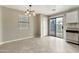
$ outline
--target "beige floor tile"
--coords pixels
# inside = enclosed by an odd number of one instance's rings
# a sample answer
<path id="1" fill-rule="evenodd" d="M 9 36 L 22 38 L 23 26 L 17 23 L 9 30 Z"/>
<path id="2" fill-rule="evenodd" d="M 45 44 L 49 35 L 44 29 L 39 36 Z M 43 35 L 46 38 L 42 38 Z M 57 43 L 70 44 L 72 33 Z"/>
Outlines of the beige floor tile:
<path id="1" fill-rule="evenodd" d="M 37 38 L 26 39 L 14 42 L 8 43 L 1 45 L 0 46 L 0 52 L 3 53 L 78 53 L 79 51 L 79 45 L 71 44 L 73 43 L 68 43 L 63 39 L 58 38 L 54 37 L 50 37 L 52 36 L 49 37 Z"/>

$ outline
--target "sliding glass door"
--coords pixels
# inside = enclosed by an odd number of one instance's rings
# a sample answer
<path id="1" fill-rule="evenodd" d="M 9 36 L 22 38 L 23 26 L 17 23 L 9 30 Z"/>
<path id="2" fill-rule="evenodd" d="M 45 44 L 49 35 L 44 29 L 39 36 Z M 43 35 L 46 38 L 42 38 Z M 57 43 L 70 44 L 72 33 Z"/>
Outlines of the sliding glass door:
<path id="1" fill-rule="evenodd" d="M 49 21 L 49 35 L 54 36 L 56 36 L 56 19 L 55 18 L 51 18 Z"/>
<path id="2" fill-rule="evenodd" d="M 63 38 L 63 18 L 62 17 L 58 17 L 57 19 L 56 17 L 56 36 L 60 38 Z"/>
<path id="3" fill-rule="evenodd" d="M 49 36 L 53 36 L 61 38 L 63 38 L 63 17 L 57 17 L 55 18 L 51 18 L 49 21 L 49 30 L 48 28 L 49 32 Z"/>

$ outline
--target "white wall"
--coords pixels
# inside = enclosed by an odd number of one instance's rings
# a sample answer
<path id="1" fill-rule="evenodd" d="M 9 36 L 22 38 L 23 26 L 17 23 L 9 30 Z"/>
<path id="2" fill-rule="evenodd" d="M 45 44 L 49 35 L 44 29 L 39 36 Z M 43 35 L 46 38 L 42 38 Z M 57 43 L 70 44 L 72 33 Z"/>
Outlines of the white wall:
<path id="1" fill-rule="evenodd" d="M 41 37 L 47 36 L 48 34 L 48 17 L 44 15 L 40 15 L 40 17 L 41 21 L 40 19 L 41 25 L 41 29 L 40 27 L 41 31 Z"/>
<path id="2" fill-rule="evenodd" d="M 3 37 L 2 41 L 4 41 L 2 42 L 13 40 L 24 38 L 30 37 L 33 36 L 34 32 L 34 28 L 32 27 L 34 27 L 33 23 L 33 19 L 35 18 L 32 17 L 28 20 L 30 20 L 30 24 L 29 29 L 25 30 L 19 30 L 18 25 L 19 14 L 20 15 L 24 15 L 24 12 L 13 9 L 8 8 L 4 7 L 2 7 L 2 12 L 1 10 L 2 16 L 1 14 L 2 18 L 2 23 Z"/>

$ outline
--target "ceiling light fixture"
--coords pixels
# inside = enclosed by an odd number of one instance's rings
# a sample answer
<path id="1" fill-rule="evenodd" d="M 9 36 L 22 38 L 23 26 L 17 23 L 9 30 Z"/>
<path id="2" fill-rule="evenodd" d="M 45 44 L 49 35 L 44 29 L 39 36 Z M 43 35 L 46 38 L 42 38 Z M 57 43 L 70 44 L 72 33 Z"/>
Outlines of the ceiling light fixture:
<path id="1" fill-rule="evenodd" d="M 25 13 L 26 16 L 35 16 L 36 15 L 35 11 L 31 9 L 32 5 L 29 5 L 29 9 L 26 10 Z"/>
<path id="2" fill-rule="evenodd" d="M 52 9 L 52 11 L 56 11 L 56 9 Z"/>

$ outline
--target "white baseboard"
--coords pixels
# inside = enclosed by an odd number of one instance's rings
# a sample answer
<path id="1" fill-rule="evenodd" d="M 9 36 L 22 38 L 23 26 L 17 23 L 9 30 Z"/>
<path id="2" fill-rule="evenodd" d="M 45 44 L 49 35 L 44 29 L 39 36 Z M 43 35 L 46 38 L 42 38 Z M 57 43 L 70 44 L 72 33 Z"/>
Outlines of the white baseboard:
<path id="1" fill-rule="evenodd" d="M 27 37 L 26 37 L 18 39 L 8 41 L 2 42 L 0 44 L 1 46 L 3 44 L 12 42 L 21 40 L 26 39 L 33 38 L 35 36 L 29 36 Z"/>

